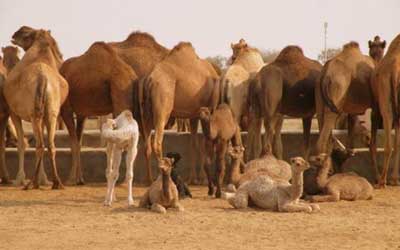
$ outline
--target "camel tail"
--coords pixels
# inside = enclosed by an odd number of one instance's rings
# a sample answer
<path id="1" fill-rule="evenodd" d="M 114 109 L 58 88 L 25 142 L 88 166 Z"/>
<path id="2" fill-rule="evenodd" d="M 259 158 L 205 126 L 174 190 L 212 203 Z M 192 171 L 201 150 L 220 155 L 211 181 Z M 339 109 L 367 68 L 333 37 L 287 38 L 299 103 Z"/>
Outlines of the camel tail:
<path id="1" fill-rule="evenodd" d="M 331 81 L 329 77 L 323 77 L 321 81 L 321 94 L 324 104 L 333 112 L 338 114 L 340 113 L 338 109 L 330 97 L 329 98 L 328 88 L 331 83 Z"/>
<path id="2" fill-rule="evenodd" d="M 36 117 L 43 117 L 43 116 L 45 112 L 45 104 L 47 85 L 47 79 L 41 74 L 39 74 L 37 81 L 37 86 L 35 95 L 34 106 L 34 112 Z"/>
<path id="3" fill-rule="evenodd" d="M 391 95 L 393 110 L 394 119 L 395 125 L 399 125 L 400 123 L 399 119 L 400 119 L 399 115 L 400 109 L 399 111 L 399 106 L 398 101 L 399 103 L 398 96 L 398 92 L 397 85 L 399 81 L 398 76 L 399 75 L 395 72 L 394 72 L 391 77 L 390 83 L 391 89 Z"/>

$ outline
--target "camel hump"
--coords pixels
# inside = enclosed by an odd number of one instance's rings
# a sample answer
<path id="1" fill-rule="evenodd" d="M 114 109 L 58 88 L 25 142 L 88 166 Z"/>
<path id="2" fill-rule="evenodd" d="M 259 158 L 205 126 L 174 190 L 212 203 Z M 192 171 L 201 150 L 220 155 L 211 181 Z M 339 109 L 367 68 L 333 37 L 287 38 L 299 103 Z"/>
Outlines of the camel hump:
<path id="1" fill-rule="evenodd" d="M 89 53 L 95 51 L 99 50 L 103 50 L 110 54 L 114 56 L 116 55 L 116 53 L 112 47 L 106 43 L 102 41 L 96 41 L 98 42 L 94 42 L 89 48 L 87 52 Z"/>
<path id="2" fill-rule="evenodd" d="M 286 63 L 298 62 L 298 60 L 304 58 L 304 54 L 302 48 L 296 45 L 288 45 L 290 46 L 286 46 L 279 54 L 275 60 L 275 61 L 280 62 L 288 62 Z"/>
<path id="3" fill-rule="evenodd" d="M 350 49 L 360 49 L 359 43 L 355 41 L 350 41 L 350 42 L 343 45 L 343 50 Z"/>
<path id="4" fill-rule="evenodd" d="M 136 45 L 146 45 L 149 43 L 157 43 L 154 37 L 148 33 L 139 31 L 135 31 L 131 33 L 128 36 L 125 41 L 132 43 Z"/>
<path id="5" fill-rule="evenodd" d="M 46 77 L 42 74 L 40 74 L 38 75 L 36 91 L 35 95 L 34 108 L 34 112 L 36 117 L 43 117 L 44 113 L 45 101 L 47 85 L 47 81 Z"/>
<path id="6" fill-rule="evenodd" d="M 181 51 L 185 50 L 189 50 L 193 52 L 194 54 L 195 52 L 195 50 L 190 42 L 179 42 L 178 44 L 174 46 L 174 48 L 170 51 L 170 55 L 181 52 Z"/>

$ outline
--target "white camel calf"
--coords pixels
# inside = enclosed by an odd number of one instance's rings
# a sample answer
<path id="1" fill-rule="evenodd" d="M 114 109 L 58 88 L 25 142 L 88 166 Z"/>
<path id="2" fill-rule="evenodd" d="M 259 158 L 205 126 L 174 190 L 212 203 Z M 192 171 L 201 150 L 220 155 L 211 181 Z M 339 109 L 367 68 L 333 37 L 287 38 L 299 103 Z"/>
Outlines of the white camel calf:
<path id="1" fill-rule="evenodd" d="M 137 123 L 133 118 L 132 113 L 126 110 L 114 119 L 108 119 L 102 126 L 102 130 L 101 135 L 107 144 L 107 167 L 106 171 L 107 183 L 107 190 L 104 205 L 110 206 L 115 196 L 114 192 L 115 184 L 119 176 L 119 169 L 121 161 L 122 152 L 127 150 L 126 157 L 126 179 L 128 186 L 128 206 L 133 205 L 132 191 L 133 171 L 133 166 L 137 153 L 137 148 L 139 137 L 139 131 Z"/>

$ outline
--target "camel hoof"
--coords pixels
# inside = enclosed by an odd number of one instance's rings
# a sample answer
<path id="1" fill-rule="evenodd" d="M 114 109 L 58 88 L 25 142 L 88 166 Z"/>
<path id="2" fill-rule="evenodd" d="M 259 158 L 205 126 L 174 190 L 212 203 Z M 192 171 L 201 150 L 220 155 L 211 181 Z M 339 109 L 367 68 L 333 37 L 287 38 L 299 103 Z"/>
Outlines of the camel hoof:
<path id="1" fill-rule="evenodd" d="M 76 185 L 85 185 L 85 182 L 82 176 L 81 178 L 80 178 L 76 181 Z"/>
<path id="2" fill-rule="evenodd" d="M 48 178 L 41 180 L 39 181 L 39 185 L 47 186 L 51 186 L 54 184 L 46 179 Z"/>
<path id="3" fill-rule="evenodd" d="M 72 177 L 68 178 L 66 182 L 64 183 L 68 186 L 73 186 L 77 185 L 77 183 L 76 178 L 70 178 Z"/>
<path id="4" fill-rule="evenodd" d="M 128 200 L 128 207 L 132 207 L 134 205 L 134 201 L 132 200 Z"/>
<path id="5" fill-rule="evenodd" d="M 214 194 L 214 189 L 213 188 L 209 188 L 208 192 L 208 196 L 213 196 Z"/>
<path id="6" fill-rule="evenodd" d="M 64 189 L 64 185 L 60 183 L 54 182 L 52 186 L 52 189 L 55 190 L 59 190 Z"/>
<path id="7" fill-rule="evenodd" d="M 221 190 L 217 190 L 215 194 L 216 199 L 217 198 L 221 198 Z"/>
<path id="8" fill-rule="evenodd" d="M 105 202 L 104 200 L 104 206 L 111 207 L 111 201 L 106 200 Z"/>
<path id="9" fill-rule="evenodd" d="M 8 179 L 10 178 L 0 178 L 0 184 L 3 185 L 8 185 L 13 183 Z"/>
<path id="10" fill-rule="evenodd" d="M 25 179 L 17 179 L 12 182 L 14 186 L 25 186 L 29 184 L 29 180 Z"/>
<path id="11" fill-rule="evenodd" d="M 377 189 L 385 189 L 386 187 L 386 183 L 384 182 L 379 182 L 378 184 L 374 185 L 374 188 Z"/>
<path id="12" fill-rule="evenodd" d="M 398 178 L 391 178 L 390 180 L 389 178 L 388 184 L 392 186 L 400 186 L 400 182 Z"/>
<path id="13" fill-rule="evenodd" d="M 317 204 L 310 204 L 311 209 L 312 207 L 312 212 L 319 212 L 320 210 L 320 206 Z"/>

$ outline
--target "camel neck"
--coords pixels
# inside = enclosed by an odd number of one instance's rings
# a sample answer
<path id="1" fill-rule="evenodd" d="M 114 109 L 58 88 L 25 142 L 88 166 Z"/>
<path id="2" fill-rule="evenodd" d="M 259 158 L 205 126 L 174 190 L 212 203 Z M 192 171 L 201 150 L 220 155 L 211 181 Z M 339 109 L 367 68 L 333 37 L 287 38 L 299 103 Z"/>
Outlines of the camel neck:
<path id="1" fill-rule="evenodd" d="M 322 189 L 327 185 L 328 181 L 328 177 L 330 166 L 330 158 L 323 163 L 324 165 L 320 167 L 319 171 L 318 172 L 318 176 L 317 174 L 316 180 L 318 187 Z"/>
<path id="2" fill-rule="evenodd" d="M 8 58 L 6 57 L 2 60 L 4 60 L 4 65 L 6 68 L 8 73 L 10 72 L 19 61 L 19 58 Z"/>
<path id="3" fill-rule="evenodd" d="M 163 193 L 165 197 L 165 198 L 169 200 L 170 198 L 169 186 L 170 184 L 170 175 L 166 173 L 163 172 L 162 175 L 162 187 Z"/>
<path id="4" fill-rule="evenodd" d="M 303 191 L 303 171 L 293 171 L 292 182 L 291 186 L 290 187 L 290 193 L 293 200 L 295 199 L 299 199 L 302 195 Z"/>
<path id="5" fill-rule="evenodd" d="M 236 186 L 239 182 L 241 175 L 240 170 L 241 158 L 232 158 L 232 166 L 231 179 L 232 183 Z"/>

